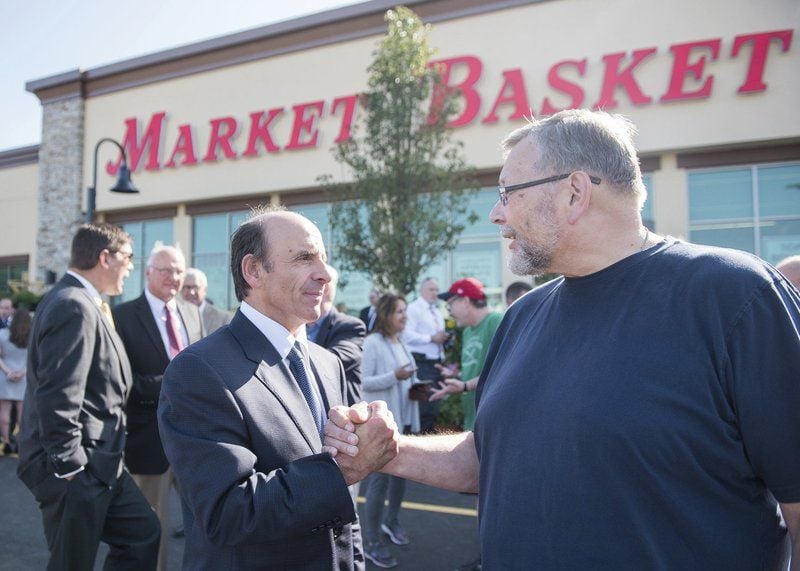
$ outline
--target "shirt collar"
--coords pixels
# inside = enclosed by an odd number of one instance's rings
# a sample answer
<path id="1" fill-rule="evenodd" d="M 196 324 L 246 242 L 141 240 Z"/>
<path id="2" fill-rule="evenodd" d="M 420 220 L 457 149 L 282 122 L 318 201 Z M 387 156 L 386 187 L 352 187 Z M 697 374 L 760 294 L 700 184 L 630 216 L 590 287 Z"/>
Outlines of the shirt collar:
<path id="1" fill-rule="evenodd" d="M 79 281 L 87 291 L 92 298 L 98 305 L 102 302 L 102 298 L 96 289 L 86 278 L 79 274 L 69 269 L 66 273 L 70 275 Z"/>
<path id="2" fill-rule="evenodd" d="M 175 297 L 166 303 L 151 293 L 146 287 L 144 293 L 150 307 L 154 314 L 159 315 L 163 314 L 164 308 L 165 306 L 169 307 L 171 313 L 175 311 L 177 304 Z"/>
<path id="3" fill-rule="evenodd" d="M 282 325 L 261 313 L 246 302 L 242 301 L 240 307 L 241 312 L 266 338 L 271 343 L 282 359 L 286 358 L 296 342 L 298 342 L 307 356 L 308 353 L 308 343 L 305 325 L 300 327 L 295 337 Z"/>

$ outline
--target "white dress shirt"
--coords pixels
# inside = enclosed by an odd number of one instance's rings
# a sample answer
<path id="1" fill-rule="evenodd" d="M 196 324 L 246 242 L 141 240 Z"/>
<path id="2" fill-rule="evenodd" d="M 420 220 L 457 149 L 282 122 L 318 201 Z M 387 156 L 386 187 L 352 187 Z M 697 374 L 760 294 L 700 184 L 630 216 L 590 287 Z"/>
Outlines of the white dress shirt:
<path id="1" fill-rule="evenodd" d="M 166 318 L 164 311 L 164 306 L 168 307 L 176 324 L 183 343 L 183 347 L 189 346 L 188 334 L 179 313 L 177 311 L 177 303 L 174 298 L 166 303 L 153 295 L 147 288 L 144 293 L 158 328 L 167 356 L 171 360 L 171 356 L 169 339 L 167 331 Z"/>
<path id="2" fill-rule="evenodd" d="M 287 369 L 291 372 L 288 356 L 297 341 L 303 351 L 303 362 L 307 378 L 317 380 L 310 363 L 305 325 L 301 326 L 295 337 L 285 327 L 258 311 L 243 300 L 239 309 L 244 316 L 260 331 L 273 346 L 280 356 Z M 310 382 L 319 410 L 325 415 L 325 407 L 316 382 Z"/>
<path id="3" fill-rule="evenodd" d="M 436 360 L 442 359 L 444 355 L 442 344 L 430 341 L 432 336 L 445 329 L 445 323 L 442 315 L 435 303 L 431 304 L 423 298 L 419 297 L 408 305 L 407 310 L 408 319 L 403 334 L 403 340 L 411 352 L 424 354 L 427 359 Z"/>

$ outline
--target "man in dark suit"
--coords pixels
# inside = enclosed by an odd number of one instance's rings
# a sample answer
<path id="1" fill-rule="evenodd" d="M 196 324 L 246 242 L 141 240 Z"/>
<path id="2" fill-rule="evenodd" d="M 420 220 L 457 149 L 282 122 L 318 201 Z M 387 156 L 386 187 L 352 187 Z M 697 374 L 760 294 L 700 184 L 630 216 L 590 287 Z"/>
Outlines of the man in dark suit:
<path id="1" fill-rule="evenodd" d="M 360 369 L 362 354 L 362 347 L 366 333 L 365 324 L 359 319 L 338 311 L 334 308 L 334 302 L 338 280 L 338 273 L 333 267 L 328 266 L 331 281 L 326 285 L 321 306 L 321 316 L 317 321 L 307 326 L 307 333 L 308 339 L 327 349 L 339 358 L 343 364 L 347 381 L 347 399 L 352 405 L 361 400 L 361 388 Z"/>
<path id="2" fill-rule="evenodd" d="M 187 268 L 186 275 L 181 290 L 181 294 L 184 300 L 199 307 L 200 314 L 204 325 L 205 334 L 210 334 L 220 327 L 229 323 L 232 317 L 231 313 L 215 306 L 207 300 L 208 284 L 207 278 L 204 272 L 196 268 Z"/>
<path id="3" fill-rule="evenodd" d="M 0 329 L 7 328 L 10 324 L 11 318 L 14 312 L 13 302 L 9 297 L 0 298 Z"/>
<path id="4" fill-rule="evenodd" d="M 69 271 L 39 303 L 29 346 L 27 385 L 20 443 L 19 477 L 33 493 L 42 511 L 44 530 L 51 556 L 47 569 L 92 570 L 100 540 L 111 546 L 105 568 L 139 570 L 155 569 L 160 529 L 158 520 L 123 464 L 126 421 L 124 407 L 133 380 L 130 365 L 121 341 L 116 333 L 108 306 L 101 298 L 100 294 L 117 295 L 121 293 L 123 280 L 132 269 L 131 238 L 120 229 L 106 224 L 80 226 L 72 242 Z"/>
<path id="5" fill-rule="evenodd" d="M 185 271 L 184 255 L 176 247 L 159 245 L 151 253 L 146 266 L 146 288 L 140 297 L 115 307 L 114 313 L 117 329 L 130 359 L 133 373 L 133 385 L 127 408 L 128 418 L 128 437 L 125 450 L 125 461 L 136 482 L 157 514 L 162 525 L 162 537 L 159 558 L 159 570 L 166 569 L 169 485 L 171 480 L 171 474 L 158 431 L 156 412 L 164 372 L 172 358 L 187 346 L 204 337 L 198 307 L 185 302 L 178 296 Z"/>
<path id="6" fill-rule="evenodd" d="M 318 319 L 324 286 L 330 280 L 321 233 L 308 219 L 291 212 L 270 209 L 259 211 L 235 231 L 231 246 L 231 268 L 238 300 L 242 303 L 229 326 L 223 327 L 181 353 L 166 370 L 159 407 L 159 424 L 166 452 L 180 485 L 186 532 L 184 569 L 364 569 L 356 512 L 347 487 L 364 477 L 370 467 L 381 466 L 396 454 L 396 440 L 383 425 L 388 415 L 385 406 L 376 405 L 370 435 L 362 434 L 359 469 L 342 471 L 322 445 L 323 420 L 329 407 L 346 402 L 346 381 L 341 361 L 324 349 L 306 340 L 305 325 Z"/>
<path id="7" fill-rule="evenodd" d="M 360 320 L 365 324 L 367 333 L 372 332 L 376 318 L 376 305 L 381 293 L 378 289 L 374 288 L 370 290 L 369 297 L 369 305 L 361 309 L 359 315 Z"/>

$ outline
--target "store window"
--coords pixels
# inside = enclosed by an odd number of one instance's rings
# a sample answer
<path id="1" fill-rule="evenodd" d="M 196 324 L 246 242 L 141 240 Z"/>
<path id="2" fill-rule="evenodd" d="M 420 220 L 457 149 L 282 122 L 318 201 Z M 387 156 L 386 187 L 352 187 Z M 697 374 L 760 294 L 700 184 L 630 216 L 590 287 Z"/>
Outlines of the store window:
<path id="1" fill-rule="evenodd" d="M 5 296 L 12 292 L 8 281 L 22 281 L 24 276 L 28 271 L 28 256 L 14 256 L 12 257 L 0 257 L 0 295 Z"/>
<path id="2" fill-rule="evenodd" d="M 248 215 L 248 211 L 235 211 L 237 212 L 202 215 L 198 215 L 193 218 L 193 240 L 191 265 L 203 271 L 208 279 L 208 299 L 218 306 L 231 310 L 239 305 L 236 299 L 230 267 L 230 237 L 237 227 Z"/>
<path id="3" fill-rule="evenodd" d="M 160 219 L 122 223 L 118 225 L 133 238 L 133 249 L 134 255 L 133 260 L 134 268 L 125 283 L 123 294 L 112 299 L 112 303 L 116 304 L 134 299 L 141 295 L 145 285 L 145 265 L 150 253 L 157 242 L 169 245 L 173 245 L 173 219 Z"/>
<path id="4" fill-rule="evenodd" d="M 478 215 L 477 221 L 466 226 L 454 250 L 445 254 L 436 264 L 424 271 L 420 278 L 433 277 L 439 282 L 441 288 L 445 288 L 456 279 L 467 276 L 475 276 L 484 283 L 491 298 L 499 303 L 502 286 L 502 246 L 498 227 L 489 221 L 489 213 L 497 199 L 497 191 L 495 187 L 482 190 L 470 198 L 470 209 Z M 373 284 L 368 275 L 352 272 L 341 272 L 342 285 L 338 289 L 336 302 L 345 304 L 349 313 L 355 314 L 368 303 L 368 296 Z M 291 210 L 302 214 L 317 224 L 325 242 L 330 262 L 338 270 L 337 255 L 329 220 L 329 206 L 325 204 L 292 206 Z M 410 298 L 414 298 L 417 294 L 412 294 Z"/>
<path id="5" fill-rule="evenodd" d="M 758 165 L 691 172 L 688 177 L 690 225 L 690 240 L 694 243 L 734 248 L 753 253 L 773 264 L 785 257 L 800 252 L 800 162 L 774 165 Z"/>

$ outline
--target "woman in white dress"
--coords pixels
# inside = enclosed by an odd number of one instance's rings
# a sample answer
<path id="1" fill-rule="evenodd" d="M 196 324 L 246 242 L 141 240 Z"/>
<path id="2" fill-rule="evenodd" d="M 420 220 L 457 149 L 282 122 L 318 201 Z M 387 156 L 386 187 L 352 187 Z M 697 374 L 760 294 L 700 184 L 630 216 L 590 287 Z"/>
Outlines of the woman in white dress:
<path id="1" fill-rule="evenodd" d="M 400 338 L 407 320 L 405 299 L 393 294 L 385 294 L 377 302 L 374 330 L 364 341 L 361 374 L 363 399 L 369 402 L 377 400 L 385 400 L 396 422 L 406 433 L 419 431 L 419 419 L 418 402 L 409 398 L 409 389 L 416 380 L 416 365 L 411 353 Z M 375 472 L 368 480 L 366 495 L 365 516 L 362 529 L 365 556 L 377 566 L 385 568 L 394 567 L 397 563 L 384 540 L 385 533 L 394 544 L 405 545 L 409 543 L 408 536 L 399 523 L 398 516 L 406 485 L 405 479 Z M 384 511 L 384 503 L 388 496 L 388 506 Z"/>
<path id="2" fill-rule="evenodd" d="M 0 438 L 4 454 L 8 454 L 16 451 L 12 445 L 9 432 L 12 406 L 16 407 L 16 416 L 18 424 L 22 417 L 23 403 L 26 386 L 26 369 L 28 340 L 31 328 L 31 315 L 26 309 L 17 309 L 9 327 L 0 330 Z"/>

